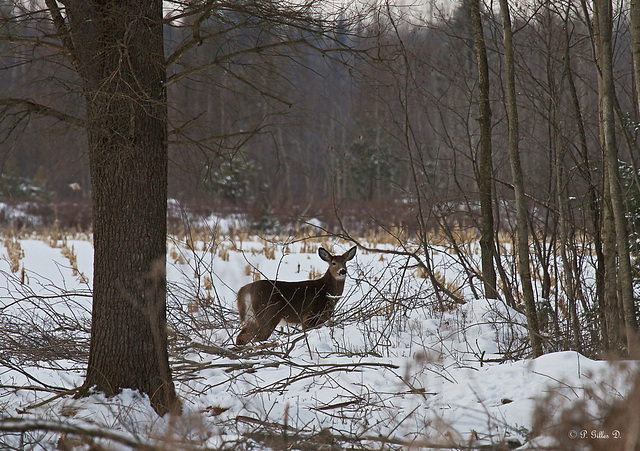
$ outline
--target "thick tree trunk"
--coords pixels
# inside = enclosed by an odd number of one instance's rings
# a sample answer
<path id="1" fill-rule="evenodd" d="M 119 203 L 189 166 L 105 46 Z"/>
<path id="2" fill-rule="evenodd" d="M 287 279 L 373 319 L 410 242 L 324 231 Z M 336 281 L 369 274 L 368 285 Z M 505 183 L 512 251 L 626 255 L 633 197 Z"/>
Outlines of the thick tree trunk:
<path id="1" fill-rule="evenodd" d="M 487 55 L 480 12 L 480 4 L 478 0 L 467 0 L 469 9 L 477 63 L 478 77 L 478 119 L 480 127 L 480 144 L 478 169 L 476 175 L 479 190 L 481 214 L 481 235 L 480 240 L 482 272 L 485 296 L 493 300 L 497 297 L 496 284 L 496 274 L 493 262 L 495 245 L 494 234 L 492 182 L 493 172 L 492 160 L 491 127 L 491 111 L 489 97 L 489 75 Z"/>
<path id="2" fill-rule="evenodd" d="M 528 215 L 526 203 L 522 171 L 519 152 L 519 131 L 516 98 L 515 81 L 515 68 L 511 21 L 507 0 L 500 0 L 500 8 L 503 25 L 505 52 L 505 78 L 508 125 L 508 139 L 509 155 L 516 203 L 517 251 L 518 272 L 521 280 L 526 317 L 533 355 L 537 357 L 543 354 L 534 294 L 532 285 L 529 261 L 529 238 Z"/>
<path id="3" fill-rule="evenodd" d="M 67 0 L 66 4 L 77 68 L 84 82 L 87 105 L 89 147 L 94 217 L 94 258 L 93 305 L 90 355 L 85 386 L 112 395 L 125 388 L 136 389 L 148 395 L 156 411 L 161 414 L 174 410 L 178 405 L 168 361 L 166 321 L 166 212 L 168 156 L 166 138 L 167 105 L 164 84 L 166 70 L 163 51 L 162 4 L 160 0 L 132 0 L 106 3 L 83 0 Z"/>

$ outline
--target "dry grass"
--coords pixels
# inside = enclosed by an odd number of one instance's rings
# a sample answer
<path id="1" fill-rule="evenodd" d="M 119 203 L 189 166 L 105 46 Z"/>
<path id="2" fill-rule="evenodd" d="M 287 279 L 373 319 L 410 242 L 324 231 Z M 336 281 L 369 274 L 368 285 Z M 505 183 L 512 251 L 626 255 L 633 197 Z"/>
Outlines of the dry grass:
<path id="1" fill-rule="evenodd" d="M 640 371 L 627 367 L 621 362 L 619 372 L 626 375 L 630 389 L 627 394 L 620 394 L 618 398 L 603 397 L 598 388 L 589 388 L 581 399 L 572 403 L 567 403 L 567 397 L 561 388 L 549 391 L 546 396 L 539 400 L 533 416 L 532 437 L 540 436 L 548 438 L 544 449 L 582 450 L 602 451 L 615 449 L 632 451 L 640 449 L 640 412 L 637 407 L 640 402 Z"/>
<path id="2" fill-rule="evenodd" d="M 72 274 L 75 276 L 80 276 L 84 281 L 86 278 L 80 271 L 78 267 L 77 258 L 77 254 L 74 245 L 68 246 L 66 236 L 63 240 L 63 243 L 60 249 L 63 256 L 68 259 L 72 270 Z"/>
<path id="3" fill-rule="evenodd" d="M 174 263 L 179 264 L 185 264 L 187 263 L 183 255 L 175 245 L 172 245 L 170 248 L 168 253 L 170 258 Z"/>
<path id="4" fill-rule="evenodd" d="M 317 279 L 323 276 L 324 273 L 320 270 L 315 268 L 316 267 L 311 267 L 310 271 L 309 269 L 308 279 L 311 280 Z"/>
<path id="5" fill-rule="evenodd" d="M 20 241 L 14 236 L 9 236 L 4 241 L 4 245 L 6 249 L 7 253 L 7 260 L 9 261 L 11 270 L 14 274 L 20 272 L 20 261 L 24 256 L 24 252 L 21 247 Z"/>
<path id="6" fill-rule="evenodd" d="M 229 261 L 230 257 L 230 251 L 228 247 L 224 244 L 221 244 L 218 249 L 218 257 L 223 261 Z"/>

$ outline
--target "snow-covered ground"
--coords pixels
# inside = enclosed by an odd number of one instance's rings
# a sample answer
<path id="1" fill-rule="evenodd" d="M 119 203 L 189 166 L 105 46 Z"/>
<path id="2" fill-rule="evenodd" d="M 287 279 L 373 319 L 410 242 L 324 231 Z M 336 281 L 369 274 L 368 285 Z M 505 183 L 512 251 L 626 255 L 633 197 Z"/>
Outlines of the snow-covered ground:
<path id="1" fill-rule="evenodd" d="M 510 360 L 526 353 L 526 331 L 523 315 L 494 300 L 475 299 L 463 288 L 464 305 L 438 302 L 427 278 L 422 278 L 407 255 L 360 251 L 350 265 L 346 288 L 330 326 L 304 333 L 285 327 L 279 328 L 267 345 L 238 351 L 233 346 L 238 320 L 235 305 L 235 290 L 257 277 L 302 281 L 327 269 L 316 253 L 319 244 L 341 254 L 352 245 L 335 240 L 269 242 L 253 236 L 214 236 L 207 238 L 172 238 L 168 243 L 170 350 L 177 391 L 184 405 L 183 416 L 158 418 L 145 398 L 129 390 L 110 400 L 98 393 L 79 400 L 64 392 L 82 385 L 85 368 L 91 305 L 92 247 L 89 237 L 19 239 L 19 247 L 5 240 L 0 252 L 0 447 L 49 449 L 68 444 L 88 448 L 82 433 L 114 449 L 142 444 L 173 449 L 208 447 L 219 448 L 283 447 L 308 440 L 317 447 L 347 444 L 376 448 L 504 445 L 529 447 L 554 445 L 543 429 L 532 434 L 534 413 L 560 399 L 564 408 L 582 400 L 597 418 L 597 400 L 618 399 L 628 391 L 631 371 L 611 362 L 591 360 L 575 352 L 560 352 L 533 359 Z M 433 255 L 441 279 L 460 285 L 463 277 L 445 251 Z M 567 429 L 566 433 L 579 447 L 581 430 Z M 379 245 L 380 249 L 393 250 L 392 245 Z M 560 415 L 557 409 L 546 414 Z"/>

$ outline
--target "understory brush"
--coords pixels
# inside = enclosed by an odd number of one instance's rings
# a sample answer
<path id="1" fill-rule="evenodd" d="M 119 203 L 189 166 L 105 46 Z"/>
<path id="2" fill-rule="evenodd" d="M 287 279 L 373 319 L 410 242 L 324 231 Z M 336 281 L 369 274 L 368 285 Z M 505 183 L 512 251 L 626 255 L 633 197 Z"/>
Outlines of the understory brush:
<path id="1" fill-rule="evenodd" d="M 167 312 L 170 360 L 176 389 L 183 403 L 183 415 L 157 418 L 146 397 L 128 389 L 108 400 L 99 392 L 80 399 L 74 396 L 83 383 L 90 345 L 92 242 L 78 235 L 52 239 L 34 236 L 19 238 L 23 274 L 14 272 L 11 260 L 0 262 L 0 327 L 0 447 L 8 449 L 38 448 L 81 449 L 93 448 L 216 449 L 309 449 L 506 448 L 535 443 L 535 437 L 555 437 L 543 407 L 559 412 L 562 399 L 592 415 L 609 410 L 613 419 L 625 394 L 625 381 L 617 378 L 597 392 L 601 403 L 586 403 L 603 381 L 608 381 L 615 366 L 588 359 L 574 352 L 563 352 L 530 361 L 525 317 L 502 301 L 475 297 L 446 251 L 431 255 L 431 267 L 439 269 L 437 287 L 413 256 L 421 250 L 378 240 L 374 246 L 363 240 L 356 258 L 350 262 L 346 288 L 328 325 L 307 331 L 291 325 L 280 325 L 268 341 L 239 348 L 233 344 L 239 329 L 234 293 L 243 285 L 258 278 L 302 280 L 321 275 L 327 269 L 316 253 L 319 246 L 338 251 L 353 244 L 336 237 L 307 235 L 266 240 L 243 231 L 209 228 L 173 235 L 168 242 L 167 268 L 168 284 Z M 556 388 L 547 390 L 550 382 L 571 387 L 571 396 Z M 444 285 L 455 297 L 448 298 L 438 291 Z M 619 431 L 626 436 L 634 430 L 620 426 Z"/>

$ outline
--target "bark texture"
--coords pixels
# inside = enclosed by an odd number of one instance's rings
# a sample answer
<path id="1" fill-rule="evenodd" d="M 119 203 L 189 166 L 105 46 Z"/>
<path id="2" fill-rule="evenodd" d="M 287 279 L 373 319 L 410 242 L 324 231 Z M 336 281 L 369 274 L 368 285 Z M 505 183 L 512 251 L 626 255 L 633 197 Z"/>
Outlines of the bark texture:
<path id="1" fill-rule="evenodd" d="M 500 0 L 500 12 L 503 25 L 505 52 L 505 72 L 506 104 L 508 123 L 508 150 L 515 196 L 516 209 L 517 245 L 517 266 L 523 292 L 523 298 L 533 356 L 537 357 L 543 354 L 542 344 L 531 277 L 529 254 L 529 236 L 528 215 L 519 148 L 519 128 L 516 99 L 515 78 L 515 61 L 513 43 L 513 36 L 509 9 L 507 0 Z"/>
<path id="2" fill-rule="evenodd" d="M 478 119 L 480 127 L 480 145 L 476 177 L 479 190 L 481 214 L 481 235 L 480 240 L 482 272 L 485 296 L 491 299 L 497 298 L 495 268 L 493 264 L 495 249 L 493 211 L 492 206 L 493 202 L 492 187 L 493 167 L 492 163 L 491 124 L 492 113 L 490 108 L 489 87 L 490 87 L 488 62 L 480 11 L 480 4 L 478 0 L 466 0 L 469 8 L 478 75 Z"/>
<path id="3" fill-rule="evenodd" d="M 636 312 L 633 296 L 633 286 L 627 228 L 627 220 L 625 216 L 622 190 L 619 173 L 617 145 L 615 135 L 615 90 L 613 68 L 613 48 L 612 33 L 613 29 L 612 6 L 611 0 L 594 0 L 597 49 L 596 55 L 600 77 L 599 84 L 600 115 L 604 162 L 606 181 L 605 192 L 608 192 L 609 205 L 604 207 L 611 209 L 615 232 L 609 230 L 604 233 L 615 233 L 615 252 L 617 259 L 617 278 L 624 317 L 624 323 L 628 349 L 631 354 L 638 353 Z M 613 305 L 617 302 L 612 295 L 605 301 Z M 609 284 L 613 283 L 613 278 L 606 278 Z M 607 291 L 611 293 L 615 290 L 611 288 Z"/>
<path id="4" fill-rule="evenodd" d="M 136 389 L 149 396 L 154 407 L 159 414 L 175 410 L 179 404 L 172 381 L 168 359 L 166 321 L 166 214 L 168 153 L 166 139 L 167 106 L 164 83 L 166 71 L 164 55 L 161 0 L 126 0 L 122 1 L 66 0 L 66 19 L 60 13 L 56 24 L 72 62 L 82 78 L 87 106 L 87 125 L 92 183 L 94 250 L 93 306 L 90 355 L 85 386 L 112 395 L 125 388 Z M 48 5 L 56 22 L 56 4 L 49 0 Z"/>

